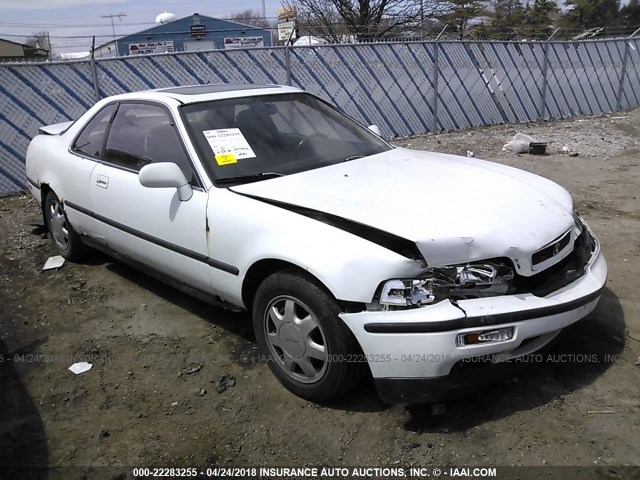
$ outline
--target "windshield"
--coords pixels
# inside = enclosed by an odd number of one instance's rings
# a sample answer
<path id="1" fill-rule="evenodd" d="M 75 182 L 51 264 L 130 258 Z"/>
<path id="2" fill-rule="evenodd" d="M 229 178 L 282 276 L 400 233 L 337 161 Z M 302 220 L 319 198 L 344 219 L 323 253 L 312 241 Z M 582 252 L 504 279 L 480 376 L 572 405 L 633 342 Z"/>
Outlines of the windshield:
<path id="1" fill-rule="evenodd" d="M 202 162 L 214 180 L 219 184 L 240 183 L 259 180 L 318 168 L 386 151 L 392 148 L 380 138 L 348 117 L 312 95 L 301 93 L 236 98 L 191 104 L 181 107 L 181 113 L 188 131 Z"/>

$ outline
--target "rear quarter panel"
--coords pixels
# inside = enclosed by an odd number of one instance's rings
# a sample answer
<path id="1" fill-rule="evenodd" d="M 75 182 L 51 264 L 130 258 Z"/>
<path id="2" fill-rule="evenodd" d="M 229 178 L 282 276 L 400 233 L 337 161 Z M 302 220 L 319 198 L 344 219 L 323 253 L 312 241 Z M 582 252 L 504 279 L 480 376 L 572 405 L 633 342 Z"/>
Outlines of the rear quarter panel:
<path id="1" fill-rule="evenodd" d="M 66 200 L 90 208 L 90 183 L 91 173 L 96 164 L 94 161 L 72 154 L 67 150 L 75 135 L 68 133 L 61 135 L 38 135 L 31 142 L 28 149 L 26 159 L 26 171 L 29 181 L 35 183 L 39 190 L 32 187 L 32 193 L 35 197 L 39 197 L 43 188 L 51 188 L 62 202 Z M 86 233 L 87 220 L 83 214 L 67 209 L 67 215 L 71 224 L 80 233 Z M 40 198 L 35 199 L 40 202 Z"/>

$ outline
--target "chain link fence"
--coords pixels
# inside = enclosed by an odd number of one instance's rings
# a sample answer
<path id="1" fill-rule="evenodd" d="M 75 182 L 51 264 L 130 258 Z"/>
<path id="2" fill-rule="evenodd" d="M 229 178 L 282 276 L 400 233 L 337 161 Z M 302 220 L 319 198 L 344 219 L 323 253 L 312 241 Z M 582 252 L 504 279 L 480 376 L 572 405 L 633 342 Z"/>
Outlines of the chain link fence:
<path id="1" fill-rule="evenodd" d="M 40 126 L 76 119 L 100 98 L 120 93 L 179 85 L 214 83 L 263 83 L 290 84 L 312 92 L 330 101 L 364 124 L 378 124 L 384 136 L 393 137 L 505 123 L 515 123 L 614 112 L 640 106 L 640 45 L 635 38 L 610 40 L 531 42 L 471 41 L 409 42 L 264 48 L 227 51 L 191 52 L 100 60 L 37 64 L 0 64 L 0 196 L 26 189 L 24 161 L 28 144 Z"/>

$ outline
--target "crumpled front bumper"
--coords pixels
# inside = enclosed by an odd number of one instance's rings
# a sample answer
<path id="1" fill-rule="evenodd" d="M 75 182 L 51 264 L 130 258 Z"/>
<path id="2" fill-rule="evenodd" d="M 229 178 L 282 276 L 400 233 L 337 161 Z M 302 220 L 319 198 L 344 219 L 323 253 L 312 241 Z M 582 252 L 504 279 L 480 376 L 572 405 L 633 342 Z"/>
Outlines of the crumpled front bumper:
<path id="1" fill-rule="evenodd" d="M 355 313 L 344 313 L 340 316 L 356 337 L 362 349 L 382 398 L 394 403 L 408 403 L 434 400 L 437 396 L 427 390 L 438 389 L 458 362 L 488 356 L 495 359 L 492 363 L 500 363 L 539 351 L 555 338 L 562 329 L 583 318 L 595 309 L 607 279 L 607 264 L 596 240 L 596 247 L 585 269 L 585 274 L 573 282 L 543 297 L 528 294 L 520 294 L 458 301 L 457 306 L 448 301 L 410 310 L 384 311 L 366 311 Z M 456 346 L 456 339 L 459 334 L 495 330 L 502 327 L 513 327 L 513 338 L 497 343 Z M 503 366 L 492 370 L 494 374 L 507 367 Z"/>

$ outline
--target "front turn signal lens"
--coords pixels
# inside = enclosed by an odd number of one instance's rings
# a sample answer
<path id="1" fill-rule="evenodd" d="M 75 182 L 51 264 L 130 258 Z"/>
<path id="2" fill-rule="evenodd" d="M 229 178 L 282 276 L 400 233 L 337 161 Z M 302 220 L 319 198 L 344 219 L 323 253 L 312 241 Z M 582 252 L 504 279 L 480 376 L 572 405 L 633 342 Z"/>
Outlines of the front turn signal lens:
<path id="1" fill-rule="evenodd" d="M 488 330 L 459 334 L 456 339 L 456 346 L 460 347 L 472 345 L 496 343 L 507 341 L 513 339 L 514 327 L 507 327 L 494 330 Z"/>

